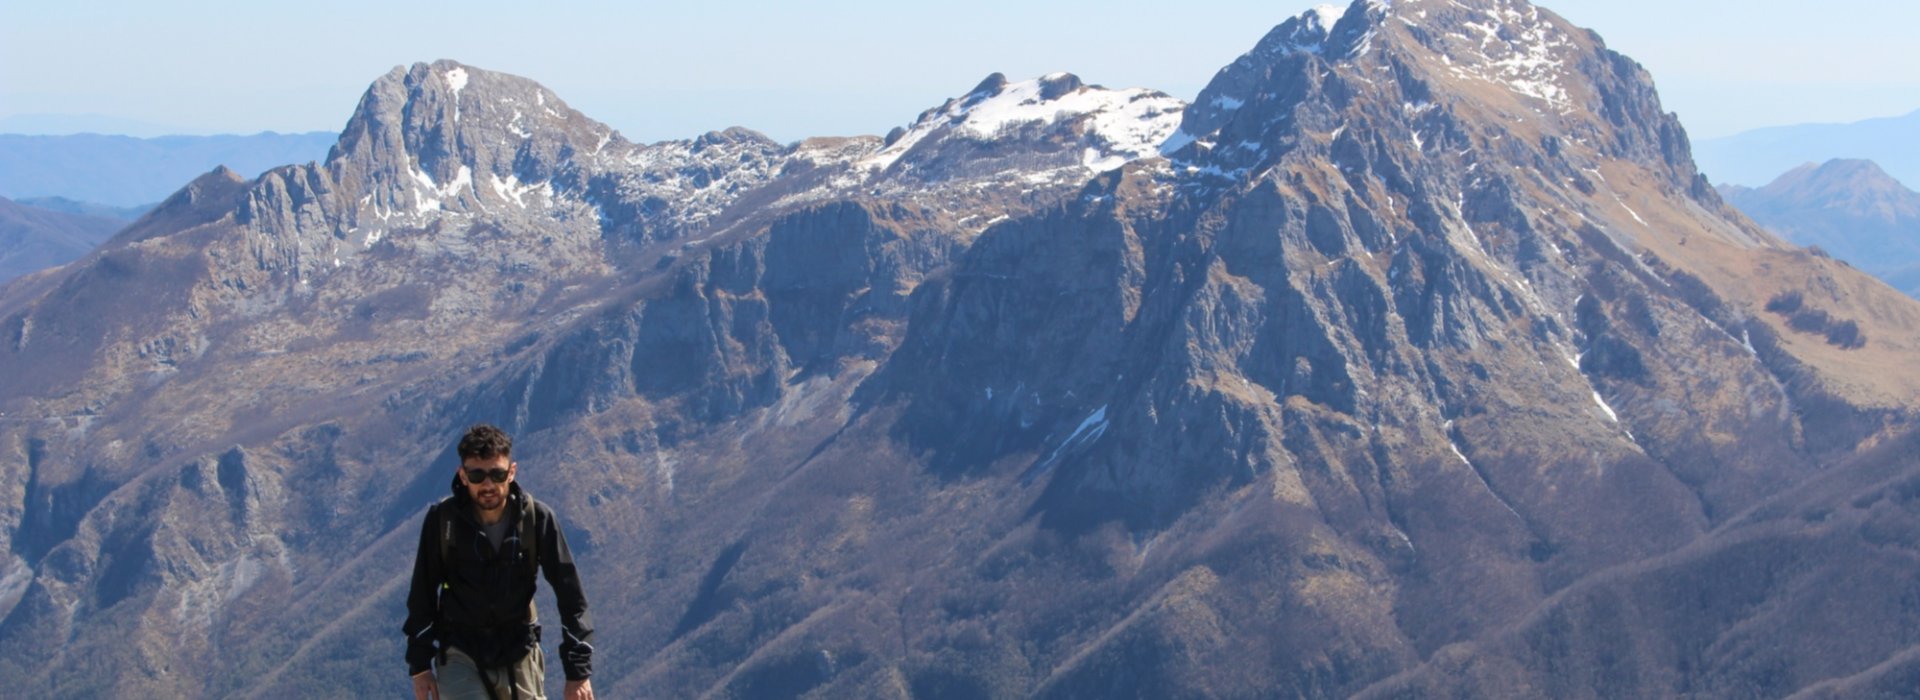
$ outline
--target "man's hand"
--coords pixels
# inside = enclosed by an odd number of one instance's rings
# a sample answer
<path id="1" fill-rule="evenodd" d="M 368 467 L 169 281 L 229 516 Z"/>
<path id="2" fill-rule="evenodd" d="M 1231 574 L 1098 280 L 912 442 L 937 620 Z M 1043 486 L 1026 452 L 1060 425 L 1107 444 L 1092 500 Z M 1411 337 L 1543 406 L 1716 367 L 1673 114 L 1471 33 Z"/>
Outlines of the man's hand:
<path id="1" fill-rule="evenodd" d="M 564 688 L 564 700 L 593 700 L 594 696 L 589 679 L 577 681 L 566 681 Z"/>
<path id="2" fill-rule="evenodd" d="M 429 670 L 412 676 L 412 685 L 415 700 L 440 700 L 440 695 L 437 688 L 437 682 L 433 672 Z"/>

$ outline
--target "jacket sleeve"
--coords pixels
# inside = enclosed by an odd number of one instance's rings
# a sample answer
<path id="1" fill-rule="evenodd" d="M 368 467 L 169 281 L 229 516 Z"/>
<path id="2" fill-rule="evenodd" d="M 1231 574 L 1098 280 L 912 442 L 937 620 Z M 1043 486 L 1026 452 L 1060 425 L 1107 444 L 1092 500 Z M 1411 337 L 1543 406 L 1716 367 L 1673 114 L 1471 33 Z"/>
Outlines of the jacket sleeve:
<path id="1" fill-rule="evenodd" d="M 407 639 L 405 656 L 410 675 L 416 675 L 431 668 L 432 659 L 436 652 L 434 627 L 438 616 L 439 590 L 443 582 L 435 533 L 440 519 L 439 506 L 429 509 L 424 521 L 415 560 L 407 604 L 408 614 L 402 630 Z"/>
<path id="2" fill-rule="evenodd" d="M 585 680 L 591 676 L 591 665 L 593 628 L 586 598 L 569 547 L 552 511 L 543 507 L 545 517 L 540 529 L 540 567 L 555 596 L 563 633 L 558 649 L 567 681 Z"/>

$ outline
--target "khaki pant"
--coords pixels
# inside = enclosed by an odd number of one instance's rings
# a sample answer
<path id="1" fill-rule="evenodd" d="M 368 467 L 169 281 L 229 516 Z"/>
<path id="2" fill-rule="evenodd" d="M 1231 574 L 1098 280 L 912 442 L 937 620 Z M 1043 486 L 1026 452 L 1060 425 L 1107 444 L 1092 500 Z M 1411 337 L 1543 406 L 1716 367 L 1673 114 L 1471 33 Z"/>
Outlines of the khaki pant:
<path id="1" fill-rule="evenodd" d="M 444 662 L 437 670 L 437 681 L 441 700 L 545 700 L 544 687 L 544 653 L 537 647 L 530 650 L 522 660 L 509 667 L 485 670 L 480 669 L 471 658 L 456 648 L 446 648 Z"/>

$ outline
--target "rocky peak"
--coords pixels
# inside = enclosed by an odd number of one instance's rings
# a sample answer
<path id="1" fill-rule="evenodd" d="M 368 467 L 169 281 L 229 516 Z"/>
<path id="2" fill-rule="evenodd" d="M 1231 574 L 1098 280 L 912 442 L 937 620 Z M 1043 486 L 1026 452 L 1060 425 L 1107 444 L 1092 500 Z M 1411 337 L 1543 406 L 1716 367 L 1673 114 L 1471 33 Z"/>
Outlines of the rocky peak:
<path id="1" fill-rule="evenodd" d="M 368 198 L 369 215 L 385 220 L 397 212 L 420 214 L 441 210 L 467 210 L 482 203 L 523 203 L 527 193 L 561 173 L 570 159 L 600 154 L 610 146 L 622 149 L 628 145 L 610 128 L 572 110 L 548 89 L 528 79 L 443 60 L 394 69 L 371 85 L 327 161 L 344 190 Z"/>
<path id="2" fill-rule="evenodd" d="M 1644 229 L 1645 224 L 1604 196 L 1595 201 L 1610 167 L 1627 166 L 1648 174 L 1641 182 L 1652 191 L 1685 193 L 1695 206 L 1718 210 L 1725 206 L 1694 166 L 1687 138 L 1676 117 L 1662 111 L 1650 77 L 1637 63 L 1606 49 L 1599 37 L 1523 0 L 1403 1 L 1393 3 L 1360 0 L 1333 22 L 1326 7 L 1294 17 L 1272 31 L 1257 47 L 1219 72 L 1184 116 L 1181 129 L 1161 150 L 1204 183 L 1231 184 L 1289 163 L 1307 169 L 1313 162 L 1335 163 L 1354 178 L 1377 175 L 1398 201 L 1407 201 L 1424 181 L 1437 190 L 1459 190 L 1465 200 L 1477 189 L 1556 190 L 1571 182 L 1579 195 L 1554 198 L 1569 208 Z M 1762 233 L 1747 227 L 1720 231 L 1737 245 L 1773 245 Z M 1496 160 L 1520 168 L 1493 173 L 1479 168 Z"/>
<path id="3" fill-rule="evenodd" d="M 999 94 L 1006 89 L 1009 83 L 1008 79 L 1003 73 L 995 72 L 990 74 L 979 83 L 962 98 L 964 103 L 972 104 Z"/>
<path id="4" fill-rule="evenodd" d="M 225 166 L 219 166 L 197 177 L 116 235 L 115 240 L 133 242 L 151 236 L 168 234 L 195 225 L 218 219 L 231 211 L 236 197 L 244 188 L 246 179 Z"/>
<path id="5" fill-rule="evenodd" d="M 1077 75 L 1069 73 L 1054 73 L 1042 77 L 1037 81 L 1040 89 L 1039 98 L 1042 102 L 1058 100 L 1086 86 Z"/>
<path id="6" fill-rule="evenodd" d="M 1342 10 L 1334 5 L 1322 4 L 1282 22 L 1267 33 L 1253 49 L 1219 71 L 1183 116 L 1179 136 L 1167 144 L 1169 153 L 1192 142 L 1196 137 L 1214 133 L 1241 107 L 1260 90 L 1260 81 L 1272 62 L 1297 53 L 1320 54 L 1332 29 L 1342 15 Z"/>
<path id="7" fill-rule="evenodd" d="M 532 266 L 590 270 L 601 264 L 603 242 L 627 252 L 705 228 L 738 197 L 766 183 L 781 170 L 788 149 L 753 131 L 735 128 L 690 139 L 643 146 L 630 143 L 609 127 L 579 114 L 548 89 L 528 79 L 444 60 L 394 69 L 370 85 L 325 163 L 272 170 L 248 186 L 235 221 L 263 235 L 259 243 L 246 243 L 242 276 L 264 271 L 289 284 L 319 283 L 384 243 L 430 255 L 467 251 L 469 231 L 500 233 L 523 253 L 546 247 Z M 261 279 L 231 288 L 262 289 Z"/>

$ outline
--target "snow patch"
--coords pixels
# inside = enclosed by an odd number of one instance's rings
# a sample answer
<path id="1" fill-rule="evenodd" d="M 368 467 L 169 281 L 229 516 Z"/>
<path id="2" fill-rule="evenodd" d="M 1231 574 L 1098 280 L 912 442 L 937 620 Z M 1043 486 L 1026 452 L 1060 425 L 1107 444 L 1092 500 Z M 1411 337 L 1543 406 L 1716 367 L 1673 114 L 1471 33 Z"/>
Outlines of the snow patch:
<path id="1" fill-rule="evenodd" d="M 547 182 L 536 184 L 523 184 L 518 181 L 517 176 L 510 174 L 503 180 L 497 175 L 490 175 L 490 186 L 500 199 L 521 208 L 527 208 L 525 197 L 529 194 L 537 194 L 551 201 L 553 193 L 551 183 Z"/>
<path id="2" fill-rule="evenodd" d="M 459 96 L 463 88 L 467 85 L 469 77 L 467 72 L 462 68 L 456 67 L 447 72 L 445 77 L 451 91 L 454 110 L 453 120 L 457 122 L 459 118 L 460 103 Z"/>
<path id="3" fill-rule="evenodd" d="M 1614 197 L 1619 205 L 1629 213 L 1633 219 L 1643 226 L 1650 226 L 1636 211 L 1629 206 L 1625 204 L 1624 200 L 1616 193 Z"/>
<path id="4" fill-rule="evenodd" d="M 1197 139 L 1183 130 L 1177 130 L 1160 145 L 1159 152 L 1163 155 L 1170 155 L 1195 142 Z"/>
<path id="5" fill-rule="evenodd" d="M 1028 481 L 1050 469 L 1061 455 L 1068 450 L 1095 442 L 1103 436 L 1109 425 L 1107 417 L 1108 405 L 1103 405 L 1081 422 L 1073 432 L 1043 460 L 1031 470 L 1023 480 Z"/>
<path id="6" fill-rule="evenodd" d="M 457 172 L 455 178 L 442 193 L 443 197 L 451 197 L 461 189 L 464 188 L 471 190 L 473 183 L 471 170 L 469 166 L 462 165 Z"/>
<path id="7" fill-rule="evenodd" d="M 1604 399 L 1597 390 L 1592 390 L 1592 397 L 1595 402 L 1608 418 L 1613 422 L 1618 423 L 1619 419 L 1617 414 Z"/>
<path id="8" fill-rule="evenodd" d="M 454 178 L 446 187 L 439 187 L 431 177 L 416 167 L 410 172 L 417 186 L 415 193 L 415 215 L 424 215 L 430 212 L 442 211 L 443 200 L 454 197 L 463 188 L 471 190 L 473 185 L 470 166 L 461 165 Z"/>
<path id="9" fill-rule="evenodd" d="M 1103 405 L 1081 423 L 1065 442 L 1063 446 L 1075 443 L 1085 436 L 1089 442 L 1097 439 L 1103 435 L 1109 424 L 1106 415 L 1108 407 Z"/>
<path id="10" fill-rule="evenodd" d="M 1455 456 L 1476 476 L 1488 493 L 1517 519 L 1524 523 L 1525 520 L 1511 505 L 1508 501 L 1492 488 L 1491 484 L 1475 465 L 1466 457 L 1452 436 L 1453 421 L 1449 420 L 1445 424 L 1445 429 L 1448 434 L 1448 445 Z"/>

